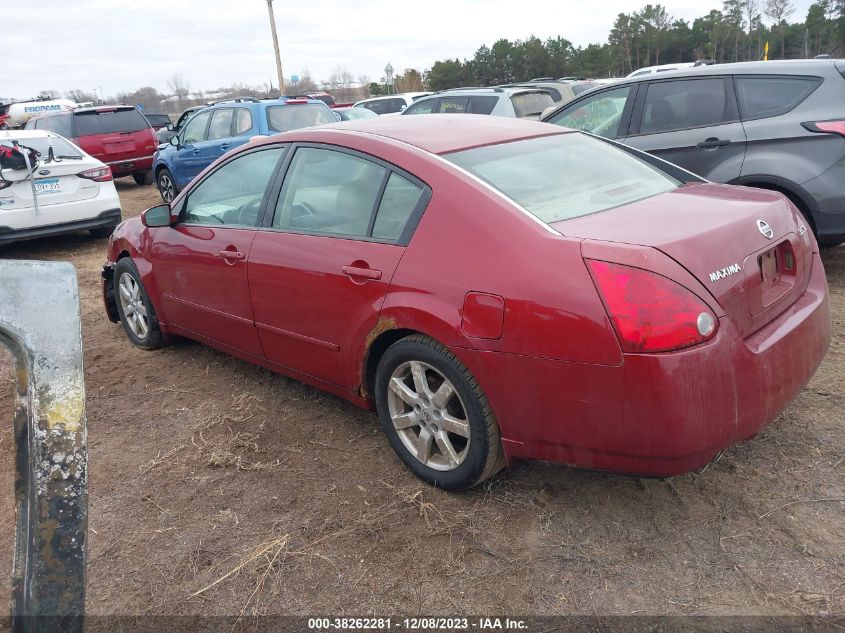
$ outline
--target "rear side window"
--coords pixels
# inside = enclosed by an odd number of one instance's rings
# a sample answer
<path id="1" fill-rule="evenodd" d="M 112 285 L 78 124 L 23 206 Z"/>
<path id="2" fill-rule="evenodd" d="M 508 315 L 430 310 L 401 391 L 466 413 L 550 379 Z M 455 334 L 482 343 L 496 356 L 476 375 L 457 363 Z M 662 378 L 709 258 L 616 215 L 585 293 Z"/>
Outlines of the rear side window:
<path id="1" fill-rule="evenodd" d="M 301 128 L 335 122 L 336 120 L 329 109 L 325 105 L 307 104 L 293 104 L 295 105 L 274 106 L 267 109 L 266 113 L 269 130 L 274 133 L 278 133 Z"/>
<path id="2" fill-rule="evenodd" d="M 551 223 L 591 214 L 645 199 L 677 188 L 680 183 L 669 175 L 634 156 L 603 141 L 577 133 L 568 133 L 486 146 L 444 155 L 446 159 L 465 169 L 488 183 L 545 223 Z"/>
<path id="3" fill-rule="evenodd" d="M 727 92 L 723 78 L 709 78 L 681 81 L 656 82 L 648 85 L 639 134 L 651 134 L 707 126 L 718 125 L 735 119 L 733 108 L 729 108 Z"/>
<path id="4" fill-rule="evenodd" d="M 47 130 L 68 138 L 72 136 L 71 114 L 63 114 L 61 115 L 51 116 L 36 120 L 36 129 L 43 130 Z"/>
<path id="5" fill-rule="evenodd" d="M 388 112 L 387 107 L 385 100 L 378 100 L 364 103 L 356 107 L 363 107 L 372 111 L 379 115 L 384 114 Z"/>
<path id="6" fill-rule="evenodd" d="M 735 80 L 739 99 L 740 111 L 743 119 L 761 118 L 781 115 L 792 110 L 809 96 L 822 82 L 821 78 L 813 77 L 748 77 L 736 76 Z"/>
<path id="7" fill-rule="evenodd" d="M 372 237 L 395 241 L 399 240 L 408 221 L 418 204 L 422 193 L 422 189 L 393 171 L 390 176 L 384 191 L 377 213 L 372 233 Z"/>
<path id="8" fill-rule="evenodd" d="M 149 123 L 140 112 L 133 108 L 131 109 L 122 109 L 111 111 L 91 111 L 74 113 L 77 136 L 81 136 L 126 132 L 135 132 L 150 128 Z"/>
<path id="9" fill-rule="evenodd" d="M 474 96 L 470 98 L 470 110 L 472 113 L 490 115 L 498 102 L 498 97 L 492 96 Z"/>
<path id="10" fill-rule="evenodd" d="M 545 92 L 538 92 L 534 93 L 523 93 L 512 95 L 511 100 L 517 117 L 538 116 L 547 108 L 555 105 L 550 95 Z"/>
<path id="11" fill-rule="evenodd" d="M 405 108 L 406 104 L 403 99 L 389 99 L 384 101 L 385 107 L 384 113 L 392 113 L 401 112 Z"/>
<path id="12" fill-rule="evenodd" d="M 469 98 L 465 97 L 444 97 L 440 99 L 440 101 L 436 112 L 445 113 L 466 113 L 469 101 Z"/>

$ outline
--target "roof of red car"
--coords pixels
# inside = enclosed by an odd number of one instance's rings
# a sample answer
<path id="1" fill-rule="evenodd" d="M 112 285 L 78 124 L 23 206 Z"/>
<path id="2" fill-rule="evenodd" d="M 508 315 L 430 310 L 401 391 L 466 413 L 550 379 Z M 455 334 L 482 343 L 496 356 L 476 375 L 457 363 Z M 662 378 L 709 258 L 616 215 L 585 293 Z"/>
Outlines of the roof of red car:
<path id="1" fill-rule="evenodd" d="M 412 145 L 435 154 L 442 154 L 455 151 L 527 138 L 565 133 L 573 131 L 555 125 L 514 118 L 486 115 L 456 114 L 433 114 L 429 115 L 387 116 L 349 121 L 324 127 L 310 128 L 308 132 L 326 131 L 333 132 L 345 130 L 384 137 Z"/>

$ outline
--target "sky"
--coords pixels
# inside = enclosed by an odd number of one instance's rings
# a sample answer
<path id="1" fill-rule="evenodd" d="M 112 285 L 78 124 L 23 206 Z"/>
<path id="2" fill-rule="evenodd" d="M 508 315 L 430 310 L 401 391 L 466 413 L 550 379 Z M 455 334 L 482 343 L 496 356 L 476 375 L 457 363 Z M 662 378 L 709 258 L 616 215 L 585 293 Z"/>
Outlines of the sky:
<path id="1" fill-rule="evenodd" d="M 45 90 L 100 92 L 107 96 L 148 85 L 168 93 L 168 79 L 178 73 L 196 90 L 209 91 L 236 83 L 252 84 L 277 83 L 266 0 L 40 0 L 36 5 L 22 0 L 3 0 L 0 10 L 3 44 L 0 62 L 0 97 L 27 98 Z M 284 76 L 301 75 L 307 70 L 315 81 L 327 79 L 337 67 L 348 69 L 356 77 L 382 78 L 388 61 L 399 74 L 404 68 L 428 69 L 437 59 L 470 57 L 481 44 L 491 45 L 497 38 L 522 39 L 534 34 L 542 39 L 560 35 L 579 45 L 605 42 L 617 13 L 638 11 L 648 0 L 530 0 L 428 0 L 419 3 L 400 0 L 274 0 Z M 668 0 L 663 2 L 671 16 L 691 20 L 721 6 L 721 0 Z M 803 19 L 812 0 L 793 0 L 796 10 L 791 19 Z"/>

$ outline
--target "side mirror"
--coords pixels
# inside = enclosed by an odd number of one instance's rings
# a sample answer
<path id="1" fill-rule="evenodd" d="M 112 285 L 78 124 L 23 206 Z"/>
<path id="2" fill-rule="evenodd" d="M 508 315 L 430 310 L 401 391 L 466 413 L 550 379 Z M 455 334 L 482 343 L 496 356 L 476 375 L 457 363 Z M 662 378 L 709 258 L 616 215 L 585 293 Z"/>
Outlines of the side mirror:
<path id="1" fill-rule="evenodd" d="M 178 135 L 175 135 L 170 138 L 168 142 L 175 147 L 179 148 L 180 144 Z"/>
<path id="2" fill-rule="evenodd" d="M 146 227 L 150 228 L 170 226 L 172 221 L 171 216 L 171 212 L 169 204 L 164 204 L 149 208 L 142 212 L 141 217 L 142 224 Z"/>
<path id="3" fill-rule="evenodd" d="M 166 130 L 169 131 L 175 131 L 175 128 L 173 123 L 168 123 L 166 126 Z"/>

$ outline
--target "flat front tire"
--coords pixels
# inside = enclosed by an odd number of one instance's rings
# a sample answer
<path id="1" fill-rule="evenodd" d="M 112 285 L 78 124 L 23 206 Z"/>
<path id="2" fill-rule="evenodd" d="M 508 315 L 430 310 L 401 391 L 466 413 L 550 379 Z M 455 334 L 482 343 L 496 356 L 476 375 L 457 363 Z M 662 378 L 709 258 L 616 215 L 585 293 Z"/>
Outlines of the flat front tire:
<path id="1" fill-rule="evenodd" d="M 499 429 L 485 395 L 472 375 L 446 347 L 426 336 L 414 335 L 402 339 L 391 346 L 380 359 L 375 376 L 375 397 L 380 423 L 393 449 L 406 465 L 420 478 L 438 487 L 451 490 L 463 490 L 486 480 L 504 466 Z"/>
<path id="2" fill-rule="evenodd" d="M 164 339 L 158 323 L 156 312 L 142 283 L 140 274 L 131 258 L 125 257 L 116 263 L 114 269 L 114 293 L 116 300 L 118 313 L 122 325 L 128 337 L 133 344 L 142 349 L 151 350 L 164 346 Z"/>

